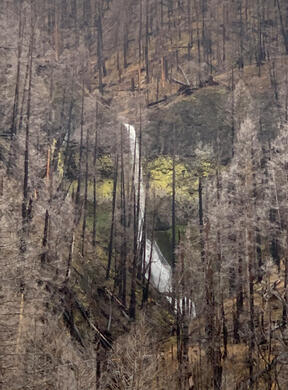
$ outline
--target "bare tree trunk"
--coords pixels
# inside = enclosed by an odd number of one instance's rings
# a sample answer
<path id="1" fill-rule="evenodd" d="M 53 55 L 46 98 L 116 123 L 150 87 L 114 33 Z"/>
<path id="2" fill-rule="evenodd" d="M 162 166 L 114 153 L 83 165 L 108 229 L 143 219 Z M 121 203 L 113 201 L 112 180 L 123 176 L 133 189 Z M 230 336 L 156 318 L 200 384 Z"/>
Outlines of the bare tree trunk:
<path id="1" fill-rule="evenodd" d="M 193 30 L 191 14 L 191 0 L 187 0 L 187 6 L 188 24 L 188 33 L 189 37 L 188 44 L 188 60 L 192 59 L 191 58 L 191 49 L 193 46 Z"/>
<path id="2" fill-rule="evenodd" d="M 203 265 L 205 261 L 205 247 L 203 235 L 203 207 L 202 190 L 203 192 L 202 183 L 202 174 L 200 173 L 198 180 L 199 180 L 198 187 L 198 205 L 199 223 L 200 243 L 201 254 L 201 258 Z"/>
<path id="3" fill-rule="evenodd" d="M 54 38 L 55 56 L 56 62 L 60 61 L 59 60 L 60 50 L 59 29 L 59 12 L 56 1 L 54 3 L 54 25 Z"/>
<path id="4" fill-rule="evenodd" d="M 110 236 L 108 252 L 108 260 L 106 272 L 106 279 L 108 280 L 110 276 L 111 262 L 112 262 L 113 244 L 114 233 L 115 223 L 115 219 L 116 199 L 117 190 L 118 170 L 118 153 L 116 156 L 115 163 L 115 167 L 113 185 L 113 189 L 112 210 L 112 216 L 110 232 Z"/>
<path id="5" fill-rule="evenodd" d="M 124 155 L 123 144 L 123 128 L 121 125 L 121 221 L 123 233 L 123 239 L 121 245 L 121 260 L 119 273 L 120 275 L 120 287 L 119 291 L 122 301 L 123 305 L 126 306 L 127 272 L 127 229 L 126 206 L 126 202 L 125 179 Z"/>
<path id="6" fill-rule="evenodd" d="M 22 0 L 20 3 L 19 15 L 18 34 L 17 62 L 16 79 L 12 115 L 10 131 L 10 140 L 11 140 L 9 152 L 8 169 L 7 171 L 9 176 L 11 168 L 15 158 L 14 153 L 14 139 L 16 135 L 17 131 L 17 122 L 19 107 L 20 84 L 21 66 L 21 61 L 23 38 L 24 27 L 23 25 L 22 4 Z M 29 69 L 29 50 L 28 52 L 28 56 L 24 86 L 24 90 L 25 92 L 26 82 L 28 77 Z M 23 108 L 23 102 L 22 103 L 22 110 Z"/>
<path id="7" fill-rule="evenodd" d="M 172 144 L 173 142 L 172 148 L 173 146 L 172 167 L 172 249 L 172 268 L 173 272 L 175 270 L 176 262 L 176 165 L 175 144 L 175 130 L 173 127 L 173 137 Z"/>
<path id="8" fill-rule="evenodd" d="M 138 250 L 138 241 L 139 223 L 137 206 L 136 193 L 136 188 L 138 189 L 139 180 L 136 187 L 136 160 L 137 154 L 136 155 L 137 147 L 137 140 L 135 139 L 134 151 L 133 164 L 133 171 L 131 183 L 132 183 L 131 188 L 131 202 L 133 210 L 133 255 L 131 277 L 130 302 L 129 314 L 132 319 L 135 319 L 136 315 L 136 280 L 137 272 Z"/>
<path id="9" fill-rule="evenodd" d="M 83 148 L 83 135 L 84 115 L 84 81 L 83 79 L 82 86 L 82 95 L 81 112 L 81 116 L 80 133 L 80 137 L 79 156 L 79 169 L 77 182 L 77 186 L 75 202 L 79 209 L 81 191 L 82 171 Z"/>
<path id="10" fill-rule="evenodd" d="M 131 281 L 130 302 L 129 310 L 129 314 L 132 319 L 136 319 L 136 274 L 137 270 L 138 250 L 138 225 L 139 221 L 137 218 L 137 209 L 135 192 L 135 186 L 134 185 L 133 196 L 133 231 L 134 235 L 133 244 L 134 242 L 133 249 L 133 260 L 132 264 Z"/>
<path id="11" fill-rule="evenodd" d="M 104 91 L 103 84 L 103 72 L 105 77 L 106 73 L 106 71 L 105 62 L 103 56 L 103 41 L 102 20 L 102 0 L 99 1 L 98 10 L 98 27 L 97 44 L 97 48 L 98 68 L 98 72 L 99 90 L 102 95 Z"/>
<path id="12" fill-rule="evenodd" d="M 213 386 L 214 390 L 218 390 L 221 389 L 222 370 L 221 361 L 221 357 L 220 346 L 217 347 L 218 343 L 216 331 L 215 310 L 215 293 L 214 278 L 214 274 L 211 256 L 209 250 L 205 251 L 205 286 L 206 310 L 206 326 L 207 348 L 207 358 L 213 373 Z M 206 246 L 209 247 L 209 232 L 207 229 L 206 236 Z"/>
<path id="13" fill-rule="evenodd" d="M 140 254 L 142 246 L 142 241 L 140 238 L 141 231 L 143 234 L 143 221 L 141 215 L 141 188 L 142 182 L 141 184 L 142 178 L 142 118 L 141 105 L 140 107 L 140 119 L 139 140 L 139 153 L 138 168 L 137 199 L 137 212 L 136 216 L 138 221 L 138 253 Z M 143 257 L 139 256 L 138 261 L 137 277 L 140 281 L 141 280 L 142 272 L 142 258 Z"/>
<path id="14" fill-rule="evenodd" d="M 23 86 L 23 92 L 22 96 L 20 112 L 18 126 L 18 132 L 20 132 L 22 128 L 23 123 L 24 109 L 26 95 L 26 91 L 29 74 L 29 50 L 28 52 L 27 64 L 26 67 L 25 74 Z"/>
<path id="15" fill-rule="evenodd" d="M 232 66 L 231 81 L 232 87 L 231 85 L 232 91 L 231 112 L 231 141 L 232 155 L 232 159 L 234 155 L 235 131 L 235 101 L 234 82 L 234 69 Z"/>
<path id="16" fill-rule="evenodd" d="M 286 251 L 284 261 L 284 300 L 282 316 L 283 325 L 286 326 L 287 324 L 287 318 L 288 300 L 288 250 L 287 248 Z M 288 238 L 287 233 L 286 232 L 286 245 L 288 249 Z"/>
<path id="17" fill-rule="evenodd" d="M 280 22 L 281 30 L 284 42 L 285 50 L 286 50 L 286 54 L 288 54 L 288 34 L 284 24 L 283 16 L 279 0 L 276 0 L 278 9 Z"/>
<path id="18" fill-rule="evenodd" d="M 46 246 L 47 248 L 48 239 L 48 235 L 49 217 L 49 213 L 48 209 L 46 209 L 45 216 L 44 228 L 42 244 L 42 249 L 43 251 L 41 255 L 41 262 L 43 265 L 46 261 L 47 259 Z"/>
<path id="19" fill-rule="evenodd" d="M 22 212 L 22 231 L 20 243 L 20 252 L 23 253 L 26 251 L 26 238 L 28 231 L 28 222 L 29 218 L 28 205 L 28 191 L 29 169 L 29 147 L 30 125 L 31 107 L 32 85 L 32 78 L 33 56 L 34 39 L 35 31 L 35 22 L 31 29 L 31 33 L 29 49 L 30 56 L 29 61 L 29 75 L 28 92 L 27 101 L 26 120 L 25 141 L 24 164 L 24 174 L 23 189 Z"/>
<path id="20" fill-rule="evenodd" d="M 222 321 L 223 339 L 223 350 L 224 348 L 223 355 L 223 359 L 226 359 L 228 354 L 228 348 L 227 350 L 228 340 L 228 332 L 226 316 L 225 317 L 224 299 L 223 294 L 221 294 L 221 305 Z"/>
<path id="21" fill-rule="evenodd" d="M 83 257 L 85 254 L 85 240 L 86 230 L 87 218 L 88 198 L 87 200 L 88 192 L 88 186 L 89 166 L 88 164 L 89 160 L 89 131 L 87 127 L 86 138 L 86 154 L 85 175 L 85 183 L 84 196 L 83 211 L 83 215 L 82 236 L 81 253 Z"/>
<path id="22" fill-rule="evenodd" d="M 226 22 L 225 18 L 226 8 L 224 4 L 223 5 L 223 12 L 222 29 L 222 60 L 224 64 L 226 60 Z"/>
<path id="23" fill-rule="evenodd" d="M 146 283 L 143 283 L 143 287 L 142 304 L 142 308 L 144 305 L 148 300 L 149 294 L 149 290 L 151 278 L 151 269 L 153 254 L 154 239 L 155 219 L 155 210 L 153 214 L 152 229 L 151 244 L 151 248 L 149 256 L 148 267 L 148 274 L 147 278 Z M 145 275 L 144 271 L 143 274 L 143 280 L 145 276 Z M 146 211 L 146 206 L 145 209 Z"/>
<path id="24" fill-rule="evenodd" d="M 68 256 L 67 267 L 65 277 L 65 282 L 67 283 L 70 277 L 72 261 L 73 259 L 74 239 L 74 233 L 72 233 L 72 234 L 69 245 L 69 252 Z"/>
<path id="25" fill-rule="evenodd" d="M 142 21 L 143 7 L 142 0 L 139 0 L 139 24 L 138 41 L 138 58 L 139 66 L 141 69 L 142 51 Z"/>
<path id="26" fill-rule="evenodd" d="M 238 67 L 239 69 L 243 69 L 244 67 L 244 27 L 242 13 L 242 0 L 240 0 L 239 3 L 239 17 L 240 31 L 239 35 L 240 43 L 240 56 L 238 60 Z"/>
<path id="27" fill-rule="evenodd" d="M 196 27 L 197 41 L 197 45 L 198 63 L 198 80 L 199 86 L 201 83 L 201 41 L 199 27 L 199 22 L 198 24 L 199 18 L 199 14 L 198 5 L 196 0 L 194 0 L 194 4 L 196 12 Z"/>
<path id="28" fill-rule="evenodd" d="M 10 131 L 11 140 L 13 140 L 14 136 L 16 135 L 17 129 L 17 118 L 18 114 L 19 96 L 20 81 L 21 67 L 22 43 L 23 45 L 23 32 L 24 28 L 23 24 L 22 5 L 22 1 L 20 1 L 19 17 L 18 32 L 18 38 L 17 59 L 17 64 L 16 79 L 14 97 L 12 116 L 11 126 Z"/>
<path id="29" fill-rule="evenodd" d="M 64 163 L 64 168 L 67 170 L 69 168 L 70 158 L 70 152 L 69 148 L 70 148 L 71 137 L 71 133 L 72 115 L 74 105 L 73 92 L 73 86 L 72 88 L 72 97 L 70 103 L 68 115 L 67 134 L 67 140 L 65 152 Z"/>
<path id="30" fill-rule="evenodd" d="M 97 156 L 98 140 L 98 132 L 96 128 L 95 130 L 94 148 L 93 159 L 93 227 L 92 240 L 92 244 L 95 249 L 96 245 L 96 226 L 97 220 L 96 220 L 97 200 L 97 190 L 96 171 Z"/>
<path id="31" fill-rule="evenodd" d="M 146 77 L 146 82 L 148 85 L 150 80 L 149 69 L 149 0 L 146 0 L 146 19 L 145 38 L 145 59 Z"/>
<path id="32" fill-rule="evenodd" d="M 128 24 L 128 20 L 126 20 L 123 27 L 124 31 L 123 32 L 123 65 L 125 70 L 128 66 L 128 61 L 127 56 L 128 58 L 129 40 L 129 35 Z M 128 14 L 127 17 L 126 15 L 127 19 L 128 19 Z"/>
<path id="33" fill-rule="evenodd" d="M 248 296 L 249 318 L 249 323 L 248 321 L 249 329 L 248 356 L 249 378 L 249 388 L 252 389 L 253 387 L 254 381 L 253 377 L 254 373 L 253 354 L 255 343 L 254 309 L 254 276 L 255 270 L 254 263 L 253 236 L 250 218 L 254 215 L 254 212 L 252 204 L 253 200 L 248 198 L 248 203 L 246 206 L 246 216 L 245 239 L 245 252 L 247 268 L 248 284 Z M 250 198 L 253 194 L 252 180 L 253 170 L 253 161 L 252 163 L 253 155 L 253 151 L 251 148 L 251 159 L 250 163 L 248 167 L 248 172 L 245 183 L 246 187 L 246 192 Z"/>
<path id="34" fill-rule="evenodd" d="M 239 243 L 238 264 L 237 280 L 236 291 L 236 311 L 234 321 L 234 342 L 238 344 L 239 342 L 240 344 L 240 337 L 239 333 L 240 327 L 240 315 L 243 309 L 243 304 L 244 300 L 243 295 L 243 262 L 242 257 L 240 252 L 240 248 L 241 244 Z"/>

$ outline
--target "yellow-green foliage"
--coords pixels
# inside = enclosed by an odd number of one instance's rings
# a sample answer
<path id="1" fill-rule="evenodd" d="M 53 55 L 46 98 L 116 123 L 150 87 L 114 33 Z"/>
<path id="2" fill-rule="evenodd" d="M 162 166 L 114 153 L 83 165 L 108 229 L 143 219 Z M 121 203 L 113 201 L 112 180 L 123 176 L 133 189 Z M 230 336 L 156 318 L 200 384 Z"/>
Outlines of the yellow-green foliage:
<path id="1" fill-rule="evenodd" d="M 151 181 L 150 180 L 151 188 L 153 189 L 161 196 L 172 196 L 172 168 L 173 162 L 171 157 L 161 156 L 147 164 L 147 169 L 150 173 Z M 176 162 L 175 172 L 176 174 L 176 196 L 178 200 L 191 200 L 198 188 L 198 177 L 196 169 L 192 169 L 182 162 Z M 200 169 L 203 176 L 208 176 L 212 171 L 212 164 L 208 161 L 202 161 L 200 164 Z"/>
<path id="2" fill-rule="evenodd" d="M 104 155 L 98 158 L 97 159 L 97 163 L 96 163 L 98 168 L 104 173 L 109 174 L 113 168 L 113 162 L 110 155 Z"/>
<path id="3" fill-rule="evenodd" d="M 202 174 L 205 178 L 206 177 L 213 172 L 213 167 L 210 161 L 201 161 L 201 168 Z"/>
<path id="4" fill-rule="evenodd" d="M 101 182 L 97 182 L 96 187 L 96 192 L 97 200 L 98 202 L 107 201 L 112 199 L 113 185 L 113 180 L 111 179 L 101 179 Z M 93 199 L 93 182 L 89 180 L 88 185 L 88 200 L 92 201 Z M 75 180 L 72 184 L 70 188 L 70 192 L 72 193 L 74 189 L 74 193 L 76 192 L 77 188 L 77 181 Z M 82 197 L 84 193 L 84 184 L 82 184 L 81 193 Z"/>
<path id="5" fill-rule="evenodd" d="M 64 174 L 64 163 L 62 157 L 62 153 L 60 152 L 58 153 L 58 157 L 57 168 L 59 177 L 62 178 Z"/>
<path id="6" fill-rule="evenodd" d="M 112 199 L 113 185 L 113 180 L 111 179 L 104 179 L 97 187 L 97 198 L 103 201 Z M 92 197 L 92 186 L 90 183 L 90 187 L 91 195 Z"/>

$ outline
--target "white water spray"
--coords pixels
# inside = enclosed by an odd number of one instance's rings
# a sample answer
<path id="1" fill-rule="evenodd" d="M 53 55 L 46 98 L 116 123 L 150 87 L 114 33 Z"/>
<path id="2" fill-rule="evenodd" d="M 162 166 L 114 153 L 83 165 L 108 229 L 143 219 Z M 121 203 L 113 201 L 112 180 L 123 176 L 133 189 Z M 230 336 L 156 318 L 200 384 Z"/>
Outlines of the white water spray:
<path id="1" fill-rule="evenodd" d="M 151 241 L 146 238 L 145 266 L 148 270 L 150 258 L 151 256 L 151 283 L 162 293 L 172 293 L 172 272 L 171 267 L 161 252 L 161 251 L 156 242 L 153 242 L 153 247 L 151 248 Z M 142 240 L 145 206 L 145 191 L 142 174 L 142 170 L 140 168 L 140 181 L 139 178 L 139 145 L 136 136 L 135 128 L 131 125 L 125 124 L 129 136 L 131 159 L 132 166 L 134 167 L 134 181 L 136 197 L 138 196 L 138 182 L 140 191 L 139 202 L 138 242 Z M 147 270 L 146 275 L 147 277 L 148 272 Z M 151 255 L 151 251 L 152 249 L 152 257 Z"/>
<path id="2" fill-rule="evenodd" d="M 146 277 L 148 277 L 148 272 L 150 260 L 151 258 L 151 281 L 155 288 L 160 292 L 168 295 L 172 293 L 172 270 L 170 265 L 165 258 L 156 242 L 154 240 L 153 245 L 149 239 L 146 239 L 145 246 L 145 257 Z M 143 228 L 145 208 L 145 188 L 143 182 L 142 169 L 139 170 L 139 144 L 136 135 L 135 128 L 129 124 L 124 124 L 127 130 L 129 138 L 131 158 L 131 164 L 134 168 L 134 182 L 136 198 L 138 197 L 138 187 L 140 192 L 139 199 L 139 210 L 138 233 L 138 242 L 141 242 L 143 233 Z M 190 316 L 192 318 L 196 317 L 195 306 L 191 300 L 184 298 L 185 306 L 189 308 Z M 180 299 L 179 304 L 180 312 L 182 309 L 182 299 Z M 172 302 L 171 297 L 168 296 L 169 301 Z M 139 178 L 139 172 L 140 174 L 140 181 Z"/>

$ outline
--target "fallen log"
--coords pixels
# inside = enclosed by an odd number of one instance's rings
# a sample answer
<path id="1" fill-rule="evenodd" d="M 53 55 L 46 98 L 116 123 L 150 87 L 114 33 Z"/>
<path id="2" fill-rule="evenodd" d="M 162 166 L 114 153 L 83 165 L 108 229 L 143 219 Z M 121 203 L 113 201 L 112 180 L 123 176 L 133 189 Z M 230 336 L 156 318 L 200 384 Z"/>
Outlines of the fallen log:
<path id="1" fill-rule="evenodd" d="M 81 313 L 83 318 L 87 321 L 88 325 L 92 328 L 99 337 L 101 342 L 105 344 L 103 345 L 106 346 L 111 349 L 112 349 L 112 345 L 99 329 L 91 322 L 89 317 L 85 309 L 78 300 L 74 297 L 76 305 Z"/>
<path id="2" fill-rule="evenodd" d="M 175 83 L 181 85 L 181 86 L 190 87 L 190 85 L 182 82 L 178 80 L 171 77 L 170 80 L 170 81 Z"/>
<path id="3" fill-rule="evenodd" d="M 178 67 L 179 69 L 183 75 L 185 79 L 187 84 L 190 86 L 191 84 L 186 74 L 183 69 L 179 64 Z"/>
<path id="4" fill-rule="evenodd" d="M 166 101 L 167 100 L 167 96 L 165 95 L 163 98 L 157 101 L 149 103 L 147 106 L 147 107 L 151 107 Z"/>
<path id="5" fill-rule="evenodd" d="M 183 95 L 188 96 L 192 95 L 195 90 L 197 90 L 197 88 L 192 88 L 188 86 L 182 86 L 178 89 L 177 94 L 179 95 Z"/>

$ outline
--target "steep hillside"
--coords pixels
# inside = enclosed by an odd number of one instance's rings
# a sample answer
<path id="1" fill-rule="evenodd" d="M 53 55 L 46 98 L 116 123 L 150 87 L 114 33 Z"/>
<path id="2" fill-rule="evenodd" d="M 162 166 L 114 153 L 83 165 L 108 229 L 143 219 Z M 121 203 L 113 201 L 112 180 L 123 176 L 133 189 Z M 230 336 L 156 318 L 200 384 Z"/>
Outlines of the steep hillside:
<path id="1" fill-rule="evenodd" d="M 286 389 L 288 385 L 287 361 L 288 243 L 287 211 L 288 27 L 288 10 L 285 0 L 247 0 L 70 0 L 6 0 L 0 10 L 0 225 L 0 388 L 4 390 L 28 389 L 115 390 L 175 389 L 192 390 Z"/>

